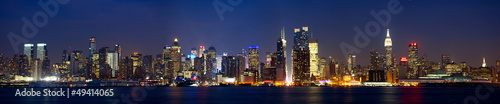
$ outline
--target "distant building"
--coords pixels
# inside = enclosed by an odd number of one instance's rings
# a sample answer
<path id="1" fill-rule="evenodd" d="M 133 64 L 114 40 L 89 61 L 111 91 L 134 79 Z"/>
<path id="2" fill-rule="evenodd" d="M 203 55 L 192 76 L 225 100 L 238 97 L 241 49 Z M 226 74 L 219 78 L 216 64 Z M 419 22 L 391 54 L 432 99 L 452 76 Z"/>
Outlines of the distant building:
<path id="1" fill-rule="evenodd" d="M 451 63 L 450 56 L 447 54 L 443 54 L 442 56 L 441 69 L 445 69 L 446 65 L 450 63 Z"/>

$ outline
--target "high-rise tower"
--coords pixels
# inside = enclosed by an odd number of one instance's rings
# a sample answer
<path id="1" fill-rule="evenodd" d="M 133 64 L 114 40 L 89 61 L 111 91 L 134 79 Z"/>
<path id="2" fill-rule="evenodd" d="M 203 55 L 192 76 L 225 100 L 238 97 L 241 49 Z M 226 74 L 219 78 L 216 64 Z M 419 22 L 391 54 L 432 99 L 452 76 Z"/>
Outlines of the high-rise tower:
<path id="1" fill-rule="evenodd" d="M 257 45 L 255 46 L 249 46 L 249 70 L 252 71 L 256 71 L 260 68 L 258 67 L 259 65 L 259 46 Z"/>
<path id="2" fill-rule="evenodd" d="M 389 33 L 389 29 L 387 29 L 387 31 L 386 38 L 384 43 L 385 51 L 385 68 L 387 68 L 387 70 L 392 70 L 393 68 L 393 59 L 392 55 L 393 57 L 392 52 L 392 41 Z"/>
<path id="3" fill-rule="evenodd" d="M 294 31 L 294 43 L 293 50 L 301 50 L 301 46 L 302 48 L 303 46 L 304 50 L 309 50 L 309 45 L 307 41 L 309 40 L 309 34 L 308 27 L 304 27 L 300 28 L 295 28 Z"/>
<path id="4" fill-rule="evenodd" d="M 28 59 L 30 65 L 33 61 L 34 55 L 34 50 L 35 52 L 34 48 L 34 44 L 24 44 L 24 55 L 25 53 Z"/>
<path id="5" fill-rule="evenodd" d="M 314 76 L 319 76 L 319 65 L 318 48 L 318 44 L 317 39 L 313 38 L 312 38 L 308 40 L 308 45 L 310 53 L 310 69 L 311 77 Z"/>
<path id="6" fill-rule="evenodd" d="M 411 73 L 413 74 L 417 74 L 418 68 L 418 66 L 417 66 L 419 62 L 418 57 L 418 50 L 417 43 L 411 43 L 409 46 L 408 60 L 408 64 L 409 68 L 411 68 L 413 72 Z"/>
<path id="7" fill-rule="evenodd" d="M 278 37 L 277 44 L 276 61 L 276 81 L 277 83 L 281 83 L 286 81 L 287 70 L 286 61 L 286 46 L 285 33 L 284 26 L 281 31 L 281 35 L 279 39 Z"/>
<path id="8" fill-rule="evenodd" d="M 96 46 L 96 42 L 95 37 L 90 37 L 89 40 L 89 59 L 92 59 L 93 55 L 92 54 L 96 53 L 96 49 L 97 51 Z"/>

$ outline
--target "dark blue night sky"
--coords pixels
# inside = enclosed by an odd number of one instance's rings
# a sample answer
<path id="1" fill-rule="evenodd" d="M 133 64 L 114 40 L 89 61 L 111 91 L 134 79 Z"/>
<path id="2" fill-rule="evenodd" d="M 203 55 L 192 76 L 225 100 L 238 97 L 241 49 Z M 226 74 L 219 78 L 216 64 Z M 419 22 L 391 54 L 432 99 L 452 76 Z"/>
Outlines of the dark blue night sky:
<path id="1" fill-rule="evenodd" d="M 191 48 L 201 45 L 214 46 L 219 54 L 226 51 L 230 55 L 234 55 L 243 49 L 247 50 L 249 45 L 260 45 L 260 54 L 262 60 L 266 52 L 276 52 L 276 41 L 280 34 L 280 28 L 285 27 L 289 54 L 293 41 L 293 28 L 308 26 L 314 38 L 319 38 L 319 57 L 326 57 L 331 56 L 339 58 L 342 63 L 346 61 L 338 44 L 343 42 L 353 45 L 356 32 L 352 29 L 356 26 L 363 30 L 368 22 L 377 20 L 369 13 L 373 11 L 387 10 L 388 0 L 244 0 L 240 4 L 232 6 L 225 0 L 71 0 L 68 4 L 60 5 L 58 13 L 53 17 L 49 17 L 46 26 L 38 28 L 38 34 L 32 38 L 26 38 L 31 43 L 45 42 L 48 46 L 49 57 L 52 63 L 60 62 L 63 49 L 69 48 L 81 50 L 88 56 L 88 37 L 96 37 L 98 48 L 106 46 L 111 47 L 116 43 L 121 44 L 124 54 L 128 56 L 133 52 L 137 52 L 147 55 L 155 55 L 160 53 L 165 45 L 172 45 L 175 36 L 179 39 L 184 54 L 188 53 Z M 449 54 L 455 62 L 466 61 L 470 66 L 478 67 L 482 61 L 482 56 L 486 57 L 488 65 L 494 65 L 495 61 L 500 59 L 500 1 L 496 0 L 399 0 L 402 8 L 401 13 L 392 15 L 390 26 L 394 52 L 397 58 L 402 57 L 407 57 L 409 44 L 416 41 L 419 45 L 419 58 L 425 52 L 432 61 L 440 62 L 441 54 Z M 23 23 L 20 18 L 25 17 L 31 21 L 34 14 L 38 11 L 44 11 L 38 4 L 38 0 L 2 0 L 0 4 L 0 52 L 5 56 L 12 56 L 15 52 L 6 35 L 11 32 L 22 36 L 21 29 Z M 381 27 L 379 35 L 370 39 L 369 45 L 361 49 L 357 61 L 360 65 L 368 65 L 370 50 L 377 49 L 382 53 L 385 34 L 385 27 Z M 234 11 L 228 11 L 223 14 L 224 20 L 220 19 L 213 5 L 213 1 L 219 1 L 231 7 Z M 20 49 L 22 53 L 22 45 L 16 45 Z"/>

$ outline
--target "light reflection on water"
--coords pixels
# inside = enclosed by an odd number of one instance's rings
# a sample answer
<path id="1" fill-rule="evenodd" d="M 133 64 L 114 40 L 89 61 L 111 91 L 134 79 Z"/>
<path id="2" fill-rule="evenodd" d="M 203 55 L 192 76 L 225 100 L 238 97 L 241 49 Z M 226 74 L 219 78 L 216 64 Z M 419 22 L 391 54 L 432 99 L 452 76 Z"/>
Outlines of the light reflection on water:
<path id="1" fill-rule="evenodd" d="M 223 104 L 246 103 L 333 103 L 418 103 L 463 103 L 465 97 L 470 96 L 474 96 L 475 88 L 455 88 L 403 87 L 318 87 L 159 87 L 152 90 L 147 90 L 145 99 L 136 103 L 212 103 Z M 133 88 L 127 87 L 115 87 L 115 97 L 70 97 L 69 99 L 65 97 L 18 97 L 14 96 L 16 88 L 4 88 L 0 89 L 0 104 L 21 103 L 32 103 L 36 102 L 55 103 L 65 104 L 70 103 L 111 103 L 117 100 L 124 100 L 119 95 L 126 94 L 130 95 Z M 500 103 L 500 93 L 492 93 L 489 98 L 479 103 Z"/>

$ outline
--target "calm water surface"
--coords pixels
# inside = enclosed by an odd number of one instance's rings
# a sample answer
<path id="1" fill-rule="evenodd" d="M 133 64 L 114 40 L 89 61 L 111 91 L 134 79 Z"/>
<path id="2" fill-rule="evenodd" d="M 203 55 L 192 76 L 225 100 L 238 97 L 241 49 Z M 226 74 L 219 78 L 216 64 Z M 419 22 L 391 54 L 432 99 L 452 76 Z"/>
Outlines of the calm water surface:
<path id="1" fill-rule="evenodd" d="M 129 102 L 143 104 L 158 103 L 214 103 L 218 104 L 251 103 L 255 104 L 262 103 L 353 103 L 452 103 L 463 104 L 466 99 L 474 99 L 483 104 L 500 104 L 500 89 L 472 88 L 453 88 L 431 87 L 281 87 L 191 87 L 109 87 L 104 89 L 114 89 L 114 96 L 110 97 L 85 96 L 85 97 L 74 96 L 66 97 L 24 97 L 14 96 L 17 88 L 0 88 L 0 104 L 25 103 L 58 103 L 62 104 L 85 103 L 91 104 L 104 103 L 108 104 L 119 103 L 125 103 Z M 37 88 L 34 90 L 43 90 L 43 88 Z M 476 95 L 476 91 L 479 92 L 479 96 Z M 71 90 L 76 88 L 69 88 Z M 23 88 L 18 89 L 23 90 Z"/>

